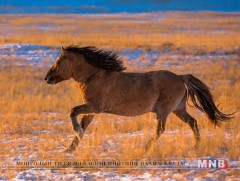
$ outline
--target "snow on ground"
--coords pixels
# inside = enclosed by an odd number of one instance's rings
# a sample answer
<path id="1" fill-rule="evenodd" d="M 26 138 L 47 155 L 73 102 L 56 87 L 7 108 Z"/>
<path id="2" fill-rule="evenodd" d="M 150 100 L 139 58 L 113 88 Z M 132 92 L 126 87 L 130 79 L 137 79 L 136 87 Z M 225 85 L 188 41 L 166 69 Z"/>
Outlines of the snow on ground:
<path id="1" fill-rule="evenodd" d="M 112 172 L 106 171 L 88 172 L 90 171 L 78 171 L 73 169 L 69 169 L 67 170 L 68 174 L 64 174 L 60 173 L 65 171 L 58 170 L 38 169 L 28 169 L 30 170 L 23 171 L 18 173 L 16 177 L 12 180 L 39 180 L 43 180 L 48 179 L 53 180 L 57 180 L 61 179 L 66 180 L 107 180 L 117 180 L 128 181 L 135 180 L 152 180 L 152 181 L 156 180 L 160 181 L 160 174 L 153 175 L 151 174 L 147 171 L 142 174 L 135 176 L 128 174 L 117 174 Z"/>
<path id="2" fill-rule="evenodd" d="M 212 169 L 211 171 L 207 172 L 204 170 L 188 170 L 181 172 L 174 170 L 156 170 L 153 175 L 150 170 L 143 170 L 141 171 L 137 170 L 132 172 L 139 173 L 134 175 L 132 174 L 119 174 L 114 171 L 110 170 L 102 171 L 104 170 L 98 171 L 85 171 L 73 169 L 60 170 L 48 169 L 40 168 L 42 169 L 30 169 L 23 171 L 18 172 L 15 178 L 11 179 L 16 181 L 27 180 L 67 180 L 72 181 L 77 180 L 81 180 L 85 181 L 90 180 L 98 180 L 119 181 L 117 180 L 126 181 L 138 180 L 159 181 L 180 181 L 184 180 L 193 181 L 217 181 L 221 180 L 236 181 L 240 179 L 236 176 L 231 176 L 231 171 L 225 170 Z"/>
<path id="3" fill-rule="evenodd" d="M 6 44 L 0 46 L 0 60 L 2 61 L 9 60 L 10 57 L 20 61 L 16 61 L 17 66 L 18 65 L 24 65 L 39 66 L 45 63 L 44 61 L 46 61 L 52 63 L 60 54 L 60 52 L 58 48 L 54 47 L 45 46 L 29 44 Z"/>
<path id="4" fill-rule="evenodd" d="M 220 53 L 210 54 L 201 54 L 199 53 L 195 55 L 185 55 L 180 51 L 172 51 L 167 48 L 163 49 L 160 53 L 158 50 L 151 50 L 145 51 L 147 50 L 137 49 L 123 49 L 118 52 L 120 56 L 127 60 L 127 67 L 133 67 L 137 69 L 141 69 L 142 70 L 154 66 L 158 66 L 162 68 L 168 68 L 172 66 L 176 67 L 181 66 L 190 62 L 195 61 L 195 62 L 203 59 L 206 61 L 210 62 L 216 59 L 220 59 L 225 60 L 233 59 L 237 55 L 233 54 Z M 14 65 L 23 65 L 38 66 L 51 65 L 61 53 L 60 47 L 56 47 L 36 45 L 32 44 L 6 44 L 4 45 L 0 45 L 0 65 L 4 65 L 4 62 L 11 60 L 14 60 Z M 227 60 L 225 63 L 227 68 Z M 240 66 L 240 64 L 237 65 Z"/>
<path id="5" fill-rule="evenodd" d="M 184 159 L 185 160 L 180 160 L 185 163 L 181 170 L 171 166 L 162 168 L 158 167 L 153 168 L 145 167 L 141 169 L 133 169 L 124 173 L 119 172 L 118 168 L 110 169 L 103 169 L 105 168 L 95 169 L 73 168 L 71 167 L 59 169 L 41 168 L 25 168 L 22 170 L 16 170 L 12 180 L 81 180 L 121 180 L 125 181 L 136 180 L 150 180 L 163 181 L 161 180 L 176 181 L 186 180 L 193 181 L 206 181 L 229 180 L 236 181 L 240 175 L 240 161 L 232 160 L 228 159 L 228 169 L 201 169 L 197 168 L 197 159 Z M 37 161 L 40 157 L 39 150 L 33 150 L 29 153 L 27 144 L 41 144 L 45 142 L 56 142 L 56 149 L 47 151 L 49 155 L 55 155 L 56 153 L 65 149 L 62 143 L 72 139 L 75 135 L 70 135 L 66 137 L 60 132 L 42 130 L 31 133 L 27 136 L 15 137 L 12 135 L 5 135 L 2 140 L 3 146 L 8 144 L 15 145 L 9 153 L 10 154 L 4 156 L 6 160 L 3 165 L 7 168 L 13 168 L 10 164 L 20 161 L 26 160 L 26 153 L 28 161 Z M 100 158 L 107 158 L 107 156 L 111 157 L 119 147 L 119 142 L 109 135 L 106 135 L 101 146 L 93 148 L 98 151 Z M 182 133 L 192 138 L 192 133 L 188 130 L 176 130 L 174 131 L 167 131 L 161 136 L 166 137 L 172 137 L 173 135 Z M 121 139 L 132 137 L 144 137 L 143 132 L 137 130 L 136 132 L 120 134 Z M 70 122 L 66 121 L 54 120 L 51 124 L 65 126 Z M 57 135 L 61 135 L 61 139 L 51 139 L 51 136 L 44 139 L 44 135 Z M 75 154 L 68 154 L 66 161 L 67 160 L 72 161 L 70 160 L 76 161 Z M 93 137 L 93 133 L 86 132 L 85 136 L 85 140 L 91 139 Z M 0 174 L 0 180 L 9 180 L 5 176 Z M 200 159 L 215 159 L 212 157 L 205 157 Z M 176 159 L 172 158 L 173 161 L 181 161 Z M 85 149 L 82 143 L 81 149 Z M 92 149 L 90 145 L 86 149 Z M 148 161 L 147 158 L 141 161 Z"/>

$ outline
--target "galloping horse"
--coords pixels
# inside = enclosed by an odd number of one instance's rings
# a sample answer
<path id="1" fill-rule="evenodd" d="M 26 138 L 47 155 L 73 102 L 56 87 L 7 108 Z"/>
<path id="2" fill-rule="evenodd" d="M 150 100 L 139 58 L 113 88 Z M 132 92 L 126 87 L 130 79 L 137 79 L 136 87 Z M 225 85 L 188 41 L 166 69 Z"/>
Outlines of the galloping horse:
<path id="1" fill-rule="evenodd" d="M 86 129 L 93 119 L 95 114 L 103 113 L 107 113 L 124 116 L 136 116 L 151 112 L 156 113 L 158 122 L 156 130 L 155 141 L 164 132 L 165 128 L 166 120 L 169 114 L 173 113 L 184 122 L 190 126 L 194 134 L 197 144 L 200 140 L 200 136 L 197 122 L 186 110 L 186 102 L 189 96 L 194 104 L 200 111 L 205 113 L 211 122 L 215 125 L 220 126 L 221 122 L 232 118 L 230 114 L 224 114 L 218 109 L 213 100 L 213 97 L 208 88 L 202 81 L 189 74 L 187 75 L 177 75 L 171 72 L 163 70 L 140 73 L 124 72 L 125 68 L 122 62 L 116 53 L 92 47 L 80 47 L 71 45 L 64 48 L 62 46 L 62 52 L 46 75 L 45 79 L 48 84 L 56 84 L 62 81 L 72 78 L 78 82 L 81 92 L 83 100 L 83 104 L 75 107 L 71 110 L 70 116 L 72 121 L 73 129 L 76 134 L 72 142 L 66 151 L 71 151 L 75 150 Z M 77 117 L 80 113 L 84 115 L 80 123 L 77 122 Z"/>

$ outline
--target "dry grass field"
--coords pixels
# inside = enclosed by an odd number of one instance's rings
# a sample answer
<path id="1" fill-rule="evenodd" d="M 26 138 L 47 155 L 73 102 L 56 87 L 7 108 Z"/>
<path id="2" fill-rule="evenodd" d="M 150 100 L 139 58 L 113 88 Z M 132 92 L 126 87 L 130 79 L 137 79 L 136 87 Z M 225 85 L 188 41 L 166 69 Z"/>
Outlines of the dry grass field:
<path id="1" fill-rule="evenodd" d="M 142 55 L 131 64 L 131 59 L 123 56 L 124 62 L 128 67 L 127 71 L 145 71 L 165 69 L 181 74 L 191 73 L 205 82 L 211 89 L 220 108 L 223 112 L 229 113 L 237 111 L 234 118 L 228 123 L 223 124 L 221 128 L 215 128 L 210 124 L 205 115 L 189 105 L 188 110 L 198 121 L 202 139 L 199 147 L 195 149 L 193 136 L 189 127 L 173 115 L 169 116 L 166 127 L 166 131 L 152 148 L 146 153 L 145 146 L 147 141 L 154 133 L 156 125 L 155 115 L 149 113 L 138 117 L 122 117 L 105 114 L 98 114 L 94 119 L 75 153 L 69 154 L 61 152 L 69 145 L 74 136 L 69 115 L 70 109 L 75 106 L 81 104 L 81 100 L 76 83 L 72 80 L 52 86 L 45 83 L 43 79 L 49 67 L 44 63 L 39 66 L 31 66 L 24 64 L 24 58 L 17 56 L 15 52 L 8 56 L 0 55 L 0 97 L 0 112 L 1 166 L 9 169 L 1 169 L 0 180 L 28 178 L 34 180 L 41 180 L 40 176 L 48 175 L 52 179 L 84 179 L 84 177 L 100 180 L 106 178 L 115 178 L 110 173 L 122 176 L 129 176 L 130 180 L 140 176 L 151 179 L 155 174 L 156 179 L 194 180 L 194 178 L 212 178 L 218 180 L 236 180 L 240 174 L 240 165 L 235 169 L 208 171 L 210 170 L 171 170 L 157 169 L 139 170 L 123 169 L 107 170 L 105 175 L 101 174 L 103 170 L 96 177 L 97 170 L 91 169 L 84 173 L 78 169 L 44 170 L 33 170 L 29 172 L 27 168 L 16 170 L 10 166 L 17 161 L 56 160 L 78 160 L 91 159 L 102 160 L 106 159 L 115 160 L 145 160 L 184 159 L 195 160 L 199 158 L 213 157 L 234 160 L 240 160 L 240 129 L 239 118 L 240 104 L 239 100 L 240 94 L 240 56 L 240 14 L 200 13 L 170 13 L 164 13 L 131 15 L 127 14 L 113 15 L 17 15 L 0 15 L 0 44 L 37 44 L 53 46 L 58 46 L 71 44 L 92 45 L 118 50 L 127 49 L 132 50 L 141 48 Z M 161 53 L 149 63 L 147 54 L 153 50 Z M 63 177 L 61 173 L 72 174 L 72 177 Z M 146 172 L 152 176 L 146 177 Z M 42 62 L 53 61 L 47 59 Z M 73 177 L 76 173 L 80 177 Z M 21 66 L 15 63 L 22 62 Z"/>
<path id="2" fill-rule="evenodd" d="M 160 48 L 167 43 L 173 44 L 178 48 L 182 48 L 195 47 L 203 51 L 209 52 L 225 50 L 227 52 L 232 52 L 240 44 L 239 25 L 240 13 L 233 13 L 225 14 L 209 12 L 188 13 L 172 12 L 156 13 L 104 15 L 46 15 L 41 14 L 31 15 L 4 15 L 0 16 L 0 22 L 1 26 L 0 33 L 0 43 L 27 43 L 49 45 L 68 45 L 73 43 L 83 45 L 92 45 L 121 48 L 135 48 L 139 47 L 146 48 Z"/>

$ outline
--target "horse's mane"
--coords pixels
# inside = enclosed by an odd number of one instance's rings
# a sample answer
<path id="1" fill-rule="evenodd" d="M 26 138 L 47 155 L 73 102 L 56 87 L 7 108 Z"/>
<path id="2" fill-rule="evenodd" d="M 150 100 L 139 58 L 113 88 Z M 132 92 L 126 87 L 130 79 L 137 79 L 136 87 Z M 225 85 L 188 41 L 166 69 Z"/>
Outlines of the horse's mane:
<path id="1" fill-rule="evenodd" d="M 77 53 L 83 55 L 87 63 L 99 68 L 108 70 L 113 71 L 122 71 L 126 69 L 117 54 L 111 51 L 110 51 L 99 49 L 94 46 L 81 47 L 73 45 L 72 45 L 65 47 L 65 49 L 68 52 Z"/>

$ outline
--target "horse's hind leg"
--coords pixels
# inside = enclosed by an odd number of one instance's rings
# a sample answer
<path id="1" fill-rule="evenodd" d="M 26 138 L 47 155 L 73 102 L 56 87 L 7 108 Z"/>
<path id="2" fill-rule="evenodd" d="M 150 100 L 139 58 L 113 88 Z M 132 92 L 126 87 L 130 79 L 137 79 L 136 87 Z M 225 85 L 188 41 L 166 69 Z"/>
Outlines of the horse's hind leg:
<path id="1" fill-rule="evenodd" d="M 165 130 L 165 126 L 167 118 L 167 117 L 169 113 L 159 112 L 161 111 L 157 112 L 156 111 L 157 117 L 157 126 L 155 134 L 155 137 L 151 139 L 147 142 L 146 148 L 147 152 L 153 143 L 154 142 L 156 141 Z"/>
<path id="2" fill-rule="evenodd" d="M 173 112 L 174 114 L 184 122 L 188 124 L 191 128 L 194 134 L 194 135 L 195 138 L 197 145 L 200 140 L 200 136 L 198 127 L 197 122 L 192 116 L 187 113 L 186 108 L 182 108 L 184 109 L 177 110 Z"/>
<path id="3" fill-rule="evenodd" d="M 157 113 L 157 119 L 158 123 L 157 121 L 156 135 L 155 139 L 157 140 L 160 136 L 165 130 L 166 119 L 167 119 L 168 114 L 164 113 Z"/>

